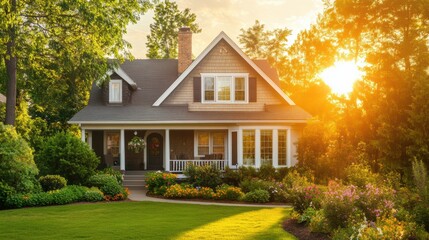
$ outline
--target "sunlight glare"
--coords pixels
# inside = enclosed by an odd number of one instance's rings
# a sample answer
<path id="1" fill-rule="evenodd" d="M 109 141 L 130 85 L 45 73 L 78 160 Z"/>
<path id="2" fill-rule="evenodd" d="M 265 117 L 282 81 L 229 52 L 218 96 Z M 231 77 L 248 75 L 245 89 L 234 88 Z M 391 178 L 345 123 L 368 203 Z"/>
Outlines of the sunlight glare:
<path id="1" fill-rule="evenodd" d="M 363 72 L 359 68 L 358 64 L 352 61 L 339 61 L 332 66 L 326 69 L 321 73 L 319 75 L 324 82 L 330 87 L 332 92 L 338 95 L 345 95 L 349 93 L 353 90 L 353 86 L 355 82 L 363 76 Z"/>

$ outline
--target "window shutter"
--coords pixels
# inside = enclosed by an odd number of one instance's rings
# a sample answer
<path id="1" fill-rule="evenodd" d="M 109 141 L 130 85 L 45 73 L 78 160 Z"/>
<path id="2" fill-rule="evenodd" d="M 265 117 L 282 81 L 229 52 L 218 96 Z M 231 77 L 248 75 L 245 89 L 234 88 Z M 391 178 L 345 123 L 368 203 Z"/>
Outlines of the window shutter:
<path id="1" fill-rule="evenodd" d="M 249 102 L 256 102 L 257 100 L 257 93 L 256 78 L 254 77 L 249 77 Z"/>
<path id="2" fill-rule="evenodd" d="M 193 80 L 193 90 L 194 98 L 194 102 L 201 102 L 201 77 L 194 77 Z"/>

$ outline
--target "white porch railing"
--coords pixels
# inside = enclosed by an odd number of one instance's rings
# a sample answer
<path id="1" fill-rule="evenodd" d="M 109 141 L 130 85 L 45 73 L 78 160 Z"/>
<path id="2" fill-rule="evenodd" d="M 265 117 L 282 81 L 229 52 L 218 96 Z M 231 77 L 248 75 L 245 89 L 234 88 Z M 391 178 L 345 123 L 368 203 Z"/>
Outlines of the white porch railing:
<path id="1" fill-rule="evenodd" d="M 227 166 L 227 160 L 170 160 L 170 172 L 181 172 L 185 171 L 187 166 L 191 164 L 195 166 L 200 166 L 213 165 L 218 169 L 222 171 L 224 171 L 226 166 Z"/>

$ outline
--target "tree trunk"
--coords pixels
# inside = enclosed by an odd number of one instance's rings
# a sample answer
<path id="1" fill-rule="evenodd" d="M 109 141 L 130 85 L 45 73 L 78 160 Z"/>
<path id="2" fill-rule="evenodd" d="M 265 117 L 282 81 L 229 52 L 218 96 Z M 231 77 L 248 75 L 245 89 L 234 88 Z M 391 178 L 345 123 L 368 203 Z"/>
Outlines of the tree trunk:
<path id="1" fill-rule="evenodd" d="M 5 124 L 12 125 L 16 124 L 15 123 L 16 99 L 17 89 L 17 81 L 16 77 L 17 69 L 17 59 L 15 49 L 16 26 L 11 26 L 9 33 L 9 39 L 7 43 L 7 52 L 5 57 L 5 61 L 7 77 L 7 90 L 6 94 L 7 99 L 6 104 L 6 115 Z M 12 6 L 10 14 L 16 14 L 16 0 L 11 0 L 11 4 Z"/>

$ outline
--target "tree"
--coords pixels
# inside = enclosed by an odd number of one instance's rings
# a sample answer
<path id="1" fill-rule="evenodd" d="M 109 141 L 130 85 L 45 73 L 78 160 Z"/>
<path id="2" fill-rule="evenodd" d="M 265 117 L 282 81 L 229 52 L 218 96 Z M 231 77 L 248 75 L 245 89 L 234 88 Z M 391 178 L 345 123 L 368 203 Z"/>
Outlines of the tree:
<path id="1" fill-rule="evenodd" d="M 279 62 L 281 57 L 286 53 L 287 47 L 287 37 L 291 34 L 291 30 L 285 28 L 283 29 L 265 30 L 265 25 L 260 23 L 259 20 L 255 20 L 255 24 L 247 29 L 240 29 L 241 33 L 238 37 L 240 43 L 246 55 L 253 59 L 267 59 L 273 65 Z"/>
<path id="2" fill-rule="evenodd" d="M 77 86 L 102 76 L 107 67 L 106 56 L 113 56 L 120 59 L 128 55 L 127 49 L 131 46 L 121 38 L 129 22 L 137 22 L 139 17 L 149 6 L 149 2 L 145 0 L 134 0 L 122 2 L 112 1 L 106 2 L 101 0 L 89 1 L 62 1 L 56 0 L 50 1 L 36 0 L 30 1 L 8 0 L 0 3 L 0 33 L 0 56 L 4 60 L 7 76 L 7 92 L 6 123 L 14 125 L 15 119 L 15 113 L 17 86 L 17 82 L 24 82 L 38 81 L 43 77 L 45 81 L 58 87 L 69 86 L 71 92 L 79 88 L 74 89 L 73 85 Z M 45 87 L 42 92 L 35 91 L 31 93 L 42 95 L 47 92 Z M 69 73 L 68 78 L 64 79 L 64 73 Z M 42 76 L 34 78 L 32 76 Z"/>
<path id="3" fill-rule="evenodd" d="M 190 12 L 189 7 L 182 11 L 179 10 L 176 2 L 171 2 L 168 0 L 158 3 L 155 7 L 154 23 L 150 25 L 150 35 L 147 36 L 147 41 L 146 45 L 148 52 L 146 56 L 151 59 L 173 59 L 178 57 L 178 31 L 180 27 L 188 26 L 194 34 L 201 32 L 201 30 L 196 22 L 196 15 Z"/>

